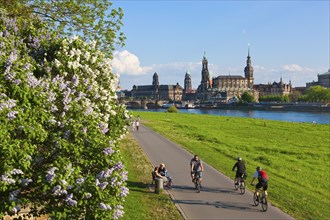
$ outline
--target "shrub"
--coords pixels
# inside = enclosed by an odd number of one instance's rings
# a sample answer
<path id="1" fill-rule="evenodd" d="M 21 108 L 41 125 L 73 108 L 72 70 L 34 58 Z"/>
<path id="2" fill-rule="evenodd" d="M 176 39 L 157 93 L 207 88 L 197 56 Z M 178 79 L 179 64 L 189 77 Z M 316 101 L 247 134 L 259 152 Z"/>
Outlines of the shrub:
<path id="1" fill-rule="evenodd" d="M 177 113 L 180 111 L 173 105 L 169 107 L 166 111 L 166 112 L 173 113 Z"/>
<path id="2" fill-rule="evenodd" d="M 5 11 L 0 10 L 0 134 L 0 159 L 2 163 L 0 167 L 0 217 L 6 213 L 15 214 L 19 212 L 21 206 L 30 205 L 32 214 L 37 215 L 48 213 L 53 219 L 102 219 L 106 218 L 117 219 L 123 215 L 123 203 L 128 191 L 125 185 L 127 174 L 121 161 L 119 142 L 127 131 L 126 124 L 129 116 L 124 106 L 116 104 L 115 87 L 118 77 L 111 73 L 110 60 L 105 58 L 104 54 L 96 49 L 95 42 L 87 43 L 78 38 L 66 39 L 61 38 L 46 30 L 44 23 L 37 16 L 24 20 L 18 20 L 8 17 Z"/>

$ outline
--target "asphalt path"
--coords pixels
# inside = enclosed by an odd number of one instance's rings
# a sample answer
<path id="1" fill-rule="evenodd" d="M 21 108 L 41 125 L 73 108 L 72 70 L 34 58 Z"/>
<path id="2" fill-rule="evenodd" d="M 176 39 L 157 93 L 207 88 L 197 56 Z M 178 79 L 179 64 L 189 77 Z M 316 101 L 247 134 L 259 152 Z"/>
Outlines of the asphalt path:
<path id="1" fill-rule="evenodd" d="M 193 156 L 192 154 L 182 148 L 177 144 L 167 139 L 143 125 L 140 125 L 139 131 L 133 131 L 132 134 L 149 159 L 153 166 L 157 166 L 161 163 L 165 163 L 167 169 L 174 182 L 174 187 L 168 191 L 176 205 L 185 219 L 201 219 L 199 220 L 217 219 L 294 219 L 292 217 L 284 213 L 279 209 L 268 203 L 268 210 L 263 212 L 260 204 L 256 207 L 253 203 L 253 193 L 248 191 L 242 196 L 239 191 L 234 190 L 233 180 L 232 180 L 204 162 L 203 163 L 204 167 L 202 189 L 200 193 L 196 192 L 190 176 L 190 168 L 189 163 Z M 228 166 L 233 166 L 234 162 Z M 250 178 L 246 183 L 250 183 Z"/>

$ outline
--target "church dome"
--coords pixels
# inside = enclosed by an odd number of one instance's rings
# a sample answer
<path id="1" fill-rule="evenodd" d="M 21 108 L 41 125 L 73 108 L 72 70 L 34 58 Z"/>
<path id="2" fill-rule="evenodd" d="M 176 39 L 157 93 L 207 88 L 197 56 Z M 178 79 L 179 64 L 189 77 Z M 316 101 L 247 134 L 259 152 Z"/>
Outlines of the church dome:
<path id="1" fill-rule="evenodd" d="M 253 72 L 253 67 L 251 66 L 246 66 L 244 70 L 244 72 L 248 72 L 247 71 L 249 72 Z"/>

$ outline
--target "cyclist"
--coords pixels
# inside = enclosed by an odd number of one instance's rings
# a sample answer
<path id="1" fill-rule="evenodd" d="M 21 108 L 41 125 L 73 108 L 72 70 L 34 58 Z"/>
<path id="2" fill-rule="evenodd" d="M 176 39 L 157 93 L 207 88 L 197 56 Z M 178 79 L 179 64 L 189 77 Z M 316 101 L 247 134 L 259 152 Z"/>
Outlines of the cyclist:
<path id="1" fill-rule="evenodd" d="M 258 183 L 255 188 L 255 192 L 257 196 L 258 199 L 259 197 L 259 188 L 261 188 L 262 186 L 266 196 L 267 196 L 268 182 L 268 176 L 266 172 L 259 166 L 256 169 L 256 171 L 253 176 L 253 178 L 251 184 L 252 186 L 254 182 L 254 180 L 258 178 Z"/>
<path id="2" fill-rule="evenodd" d="M 194 179 L 196 175 L 199 175 L 200 184 L 202 180 L 202 175 L 201 171 L 202 173 L 204 169 L 203 166 L 202 161 L 200 160 L 198 155 L 194 155 L 194 159 L 193 157 L 190 162 L 191 174 L 192 182 L 194 182 Z"/>
<path id="3" fill-rule="evenodd" d="M 247 174 L 246 173 L 245 160 L 244 162 L 240 156 L 239 158 L 238 156 L 237 161 L 233 167 L 232 170 L 233 171 L 234 171 L 236 167 L 237 168 L 235 178 L 235 185 L 239 185 L 239 181 L 238 183 L 239 178 L 246 179 Z"/>

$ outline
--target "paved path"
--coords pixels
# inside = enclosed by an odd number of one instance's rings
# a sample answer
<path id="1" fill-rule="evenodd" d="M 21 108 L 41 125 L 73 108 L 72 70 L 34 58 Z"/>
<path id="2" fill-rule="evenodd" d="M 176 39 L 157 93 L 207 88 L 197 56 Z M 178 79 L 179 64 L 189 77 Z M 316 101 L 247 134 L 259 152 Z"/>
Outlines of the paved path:
<path id="1" fill-rule="evenodd" d="M 294 219 L 277 208 L 269 204 L 267 212 L 261 212 L 261 206 L 255 207 L 253 204 L 253 196 L 252 192 L 247 191 L 244 195 L 240 195 L 239 192 L 233 189 L 233 181 L 204 162 L 203 183 L 203 188 L 200 194 L 196 192 L 191 181 L 189 163 L 193 155 L 167 139 L 147 128 L 141 125 L 139 131 L 133 131 L 133 135 L 148 157 L 151 162 L 154 166 L 158 165 L 162 162 L 165 163 L 170 175 L 174 180 L 174 186 L 172 190 L 169 190 L 174 202 L 178 207 L 185 219 L 249 219 Z"/>

